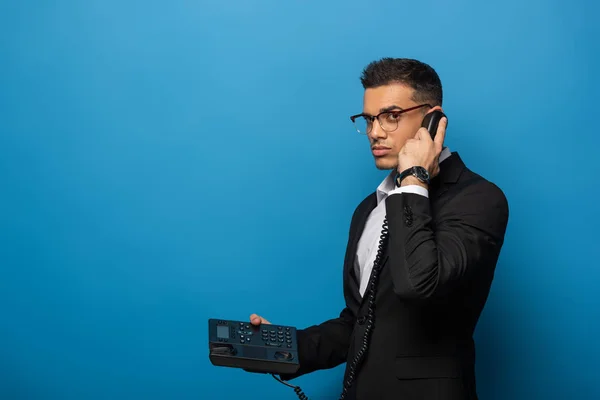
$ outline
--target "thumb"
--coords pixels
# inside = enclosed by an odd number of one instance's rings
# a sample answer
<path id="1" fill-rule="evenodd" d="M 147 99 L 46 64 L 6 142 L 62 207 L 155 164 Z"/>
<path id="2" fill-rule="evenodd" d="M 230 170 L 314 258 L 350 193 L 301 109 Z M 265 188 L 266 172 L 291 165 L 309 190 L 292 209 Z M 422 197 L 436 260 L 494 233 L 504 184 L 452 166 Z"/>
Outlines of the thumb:
<path id="1" fill-rule="evenodd" d="M 256 314 L 252 314 L 250 317 L 251 323 L 255 325 L 266 324 L 270 324 L 270 322 L 264 318 Z"/>

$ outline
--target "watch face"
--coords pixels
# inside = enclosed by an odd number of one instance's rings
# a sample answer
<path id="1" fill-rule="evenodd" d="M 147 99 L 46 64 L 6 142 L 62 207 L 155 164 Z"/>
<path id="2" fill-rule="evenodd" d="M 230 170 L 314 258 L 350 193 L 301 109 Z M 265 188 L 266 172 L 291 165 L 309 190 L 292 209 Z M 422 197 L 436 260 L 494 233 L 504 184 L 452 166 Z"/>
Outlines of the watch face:
<path id="1" fill-rule="evenodd" d="M 416 169 L 416 171 L 417 177 L 421 180 L 425 181 L 429 180 L 429 175 L 427 170 L 421 167 L 420 167 Z"/>

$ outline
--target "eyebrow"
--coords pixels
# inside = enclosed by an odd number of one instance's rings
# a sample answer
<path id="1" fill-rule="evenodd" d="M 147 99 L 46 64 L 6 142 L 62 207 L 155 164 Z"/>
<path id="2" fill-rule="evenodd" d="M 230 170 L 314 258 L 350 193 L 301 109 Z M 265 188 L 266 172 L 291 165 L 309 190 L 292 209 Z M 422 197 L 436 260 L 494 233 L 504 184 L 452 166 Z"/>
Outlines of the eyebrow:
<path id="1" fill-rule="evenodd" d="M 394 104 L 380 109 L 379 111 L 380 113 L 387 112 L 394 110 L 401 111 L 403 110 L 403 108 Z M 371 116 L 371 114 L 367 113 L 363 113 L 363 115 Z"/>
<path id="2" fill-rule="evenodd" d="M 403 108 L 399 106 L 395 105 L 391 105 L 387 107 L 385 107 L 380 109 L 380 112 L 386 112 L 394 110 L 403 110 Z"/>

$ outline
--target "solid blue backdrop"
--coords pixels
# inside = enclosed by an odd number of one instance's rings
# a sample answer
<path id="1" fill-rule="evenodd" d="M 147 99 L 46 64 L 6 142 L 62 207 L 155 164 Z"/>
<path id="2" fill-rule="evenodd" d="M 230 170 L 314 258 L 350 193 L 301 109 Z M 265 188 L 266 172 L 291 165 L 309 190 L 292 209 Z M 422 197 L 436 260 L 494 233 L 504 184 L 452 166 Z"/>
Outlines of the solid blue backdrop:
<path id="1" fill-rule="evenodd" d="M 237 398 L 294 399 L 294 392 L 268 376 L 212 366 L 208 360 L 207 318 L 246 319 L 254 311 L 275 322 L 303 327 L 337 316 L 343 306 L 341 268 L 351 214 L 358 202 L 378 185 L 384 173 L 375 169 L 365 138 L 356 134 L 347 116 L 362 110 L 361 68 L 382 56 L 415 57 L 433 65 L 441 75 L 445 91 L 444 107 L 450 121 L 446 142 L 476 171 L 501 186 L 508 198 L 512 215 L 492 292 L 476 334 L 481 399 L 599 399 L 598 368 L 600 332 L 597 253 L 598 233 L 596 149 L 599 145 L 596 104 L 599 62 L 595 16 L 600 11 L 593 1 L 415 2 L 370 1 L 297 2 L 235 1 L 223 2 L 94 1 L 4 2 L 0 5 L 0 397 L 4 399 L 222 399 Z M 311 399 L 333 399 L 339 393 L 343 366 L 297 379 Z"/>

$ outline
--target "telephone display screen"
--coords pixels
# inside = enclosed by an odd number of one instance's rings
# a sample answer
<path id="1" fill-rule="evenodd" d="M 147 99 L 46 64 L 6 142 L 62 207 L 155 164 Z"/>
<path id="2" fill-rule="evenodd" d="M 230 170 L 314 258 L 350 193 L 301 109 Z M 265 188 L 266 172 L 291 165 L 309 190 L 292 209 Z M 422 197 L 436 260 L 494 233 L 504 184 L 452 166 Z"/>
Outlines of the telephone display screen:
<path id="1" fill-rule="evenodd" d="M 229 337 L 229 327 L 225 325 L 218 325 L 217 328 L 217 337 L 219 338 L 228 339 Z"/>

